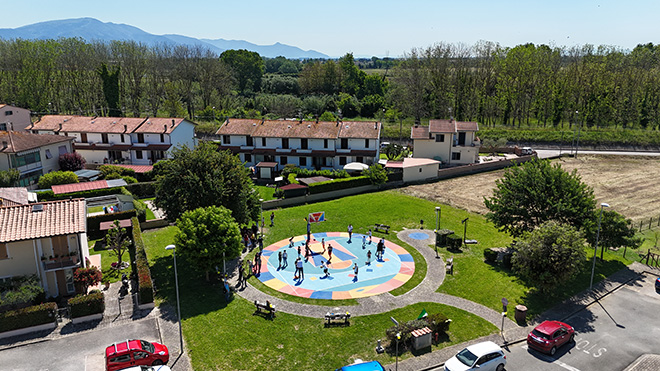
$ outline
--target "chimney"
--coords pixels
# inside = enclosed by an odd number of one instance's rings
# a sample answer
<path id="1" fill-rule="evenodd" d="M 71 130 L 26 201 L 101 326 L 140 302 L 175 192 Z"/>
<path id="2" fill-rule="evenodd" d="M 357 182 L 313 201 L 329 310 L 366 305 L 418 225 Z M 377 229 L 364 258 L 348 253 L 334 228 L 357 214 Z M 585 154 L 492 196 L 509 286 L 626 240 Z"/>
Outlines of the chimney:
<path id="1" fill-rule="evenodd" d="M 171 126 L 174 127 L 175 125 L 175 119 L 172 119 L 171 122 Z"/>
<path id="2" fill-rule="evenodd" d="M 63 125 L 62 123 L 59 123 L 59 127 L 58 131 L 62 131 Z"/>
<path id="3" fill-rule="evenodd" d="M 127 132 L 127 124 L 124 124 L 124 133 Z"/>
<path id="4" fill-rule="evenodd" d="M 164 125 L 164 131 L 166 134 L 167 130 L 167 125 Z"/>
<path id="5" fill-rule="evenodd" d="M 8 147 L 8 143 L 7 141 L 3 141 L 2 144 L 2 148 L 3 150 L 7 148 Z"/>
<path id="6" fill-rule="evenodd" d="M 263 125 L 265 121 L 264 117 L 263 119 L 262 117 L 261 124 L 262 125 Z"/>

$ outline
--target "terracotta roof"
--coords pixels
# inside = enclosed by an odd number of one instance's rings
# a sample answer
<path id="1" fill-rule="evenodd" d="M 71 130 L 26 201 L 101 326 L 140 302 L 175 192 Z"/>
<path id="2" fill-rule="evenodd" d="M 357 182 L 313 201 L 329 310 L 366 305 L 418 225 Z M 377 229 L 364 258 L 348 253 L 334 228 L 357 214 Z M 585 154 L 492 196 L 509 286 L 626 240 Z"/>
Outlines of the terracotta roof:
<path id="1" fill-rule="evenodd" d="M 337 138 L 339 132 L 339 128 L 336 122 L 327 122 L 322 121 L 318 122 L 312 121 L 298 121 L 276 120 L 266 120 L 262 125 L 261 123 L 254 127 L 254 131 L 250 134 L 254 137 L 263 137 L 272 138 L 276 137 L 283 138 L 303 138 L 326 139 L 333 139 Z"/>
<path id="2" fill-rule="evenodd" d="M 3 188 L 0 188 L 0 203 L 0 207 L 5 206 L 23 205 L 29 203 L 28 193 L 27 188 L 21 187 L 7 187 Z"/>
<path id="3" fill-rule="evenodd" d="M 32 239 L 86 232 L 86 204 L 85 199 L 73 199 L 32 204 L 0 208 L 0 223 L 3 227 L 0 231 L 0 243 Z M 43 205 L 43 211 L 33 211 L 34 205 Z"/>
<path id="4" fill-rule="evenodd" d="M 456 122 L 457 131 L 474 131 L 474 132 L 478 131 L 478 123 L 476 122 Z"/>
<path id="5" fill-rule="evenodd" d="M 401 161 L 387 161 L 386 165 L 384 166 L 387 168 L 403 168 L 403 162 Z"/>
<path id="6" fill-rule="evenodd" d="M 227 119 L 217 131 L 216 134 L 219 135 L 243 135 L 250 136 L 256 127 L 256 125 L 261 124 L 261 119 Z"/>
<path id="7" fill-rule="evenodd" d="M 144 133 L 169 134 L 179 126 L 182 122 L 187 120 L 180 118 L 166 118 L 152 117 L 146 119 L 140 126 L 133 131 L 135 133 Z M 193 124 L 195 123 L 189 122 Z"/>
<path id="8" fill-rule="evenodd" d="M 278 163 L 276 162 L 260 162 L 254 166 L 256 167 L 273 168 L 277 167 L 278 165 Z"/>
<path id="9" fill-rule="evenodd" d="M 38 122 L 34 123 L 30 130 L 41 130 L 60 131 L 60 123 L 62 127 L 61 131 L 66 132 L 93 133 L 164 133 L 169 134 L 185 119 L 181 118 L 156 118 L 102 117 L 76 116 L 53 115 L 44 115 Z"/>
<path id="10" fill-rule="evenodd" d="M 435 119 L 433 120 L 429 120 L 429 131 L 432 133 L 452 133 L 456 132 L 456 121 L 452 120 L 440 119 Z"/>
<path id="11" fill-rule="evenodd" d="M 117 164 L 113 166 L 116 166 L 134 170 L 137 173 L 145 173 L 150 171 L 154 169 L 152 165 L 131 165 Z"/>
<path id="12" fill-rule="evenodd" d="M 429 127 L 427 126 L 413 126 L 411 132 L 411 138 L 414 139 L 430 139 L 429 136 Z"/>
<path id="13" fill-rule="evenodd" d="M 373 121 L 359 122 L 352 121 L 352 122 L 343 121 L 339 123 L 340 127 L 339 138 L 355 138 L 374 139 L 378 139 L 380 135 L 380 131 L 381 123 Z"/>
<path id="14" fill-rule="evenodd" d="M 75 183 L 62 185 L 55 185 L 51 187 L 55 195 L 89 190 L 96 189 L 110 188 L 127 185 L 127 183 L 122 179 L 115 179 L 111 180 L 100 180 L 88 182 Z"/>
<path id="15" fill-rule="evenodd" d="M 302 178 L 298 179 L 299 182 L 303 184 L 308 185 L 315 183 L 323 182 L 332 180 L 332 179 L 327 177 L 321 176 L 316 176 L 314 177 L 310 177 Z"/>
<path id="16" fill-rule="evenodd" d="M 33 134 L 28 132 L 18 131 L 0 131 L 0 153 L 15 153 L 27 150 L 39 148 L 48 145 L 62 142 L 73 141 L 74 137 L 68 137 L 56 135 L 44 134 Z M 7 148 L 4 148 L 4 142 L 7 142 Z"/>
<path id="17" fill-rule="evenodd" d="M 285 190 L 299 189 L 308 188 L 308 186 L 299 184 L 290 184 L 283 186 L 279 187 L 280 189 Z"/>
<path id="18" fill-rule="evenodd" d="M 408 168 L 418 166 L 437 164 L 440 164 L 440 161 L 435 160 L 426 158 L 410 158 L 408 157 L 403 159 L 403 168 Z"/>

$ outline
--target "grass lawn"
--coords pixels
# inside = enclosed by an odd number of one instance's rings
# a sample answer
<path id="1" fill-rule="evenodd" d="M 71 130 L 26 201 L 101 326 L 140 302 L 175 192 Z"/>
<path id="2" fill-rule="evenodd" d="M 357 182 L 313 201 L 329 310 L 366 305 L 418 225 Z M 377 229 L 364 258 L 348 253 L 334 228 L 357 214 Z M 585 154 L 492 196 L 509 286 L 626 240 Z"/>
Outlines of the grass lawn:
<path id="1" fill-rule="evenodd" d="M 101 268 L 103 275 L 103 280 L 107 279 L 111 282 L 118 282 L 121 278 L 121 273 L 125 273 L 129 277 L 132 271 L 130 264 L 127 268 L 120 271 L 111 268 L 111 264 L 117 261 L 116 255 L 110 250 L 103 248 L 103 239 L 96 240 L 89 240 L 88 243 L 90 255 L 101 254 Z M 130 262 L 132 258 L 128 251 L 122 255 L 122 261 Z"/>
<path id="2" fill-rule="evenodd" d="M 263 199 L 265 201 L 276 199 L 273 195 L 275 191 L 275 188 L 271 187 L 263 186 L 255 186 L 257 185 L 253 186 L 256 188 L 259 193 L 259 198 Z M 264 217 L 267 219 L 265 215 Z"/>

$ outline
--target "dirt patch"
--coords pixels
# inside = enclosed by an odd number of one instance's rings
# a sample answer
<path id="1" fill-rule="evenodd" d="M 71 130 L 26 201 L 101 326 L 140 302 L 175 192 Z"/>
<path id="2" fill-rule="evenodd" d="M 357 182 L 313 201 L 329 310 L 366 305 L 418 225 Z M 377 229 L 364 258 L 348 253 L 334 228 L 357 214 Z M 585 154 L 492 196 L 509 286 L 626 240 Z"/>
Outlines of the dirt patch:
<path id="1" fill-rule="evenodd" d="M 660 167 L 660 159 L 655 157 L 607 156 L 583 156 L 576 158 L 563 158 L 552 162 L 560 163 L 563 169 L 570 171 L 576 169 L 582 180 L 593 188 L 597 202 L 607 202 L 612 209 L 636 221 L 659 217 L 660 213 Z M 464 209 L 468 211 L 483 214 L 487 212 L 483 202 L 484 197 L 491 197 L 497 179 L 501 177 L 505 170 L 492 172 L 439 181 L 435 183 L 408 186 L 398 190 L 403 193 Z"/>

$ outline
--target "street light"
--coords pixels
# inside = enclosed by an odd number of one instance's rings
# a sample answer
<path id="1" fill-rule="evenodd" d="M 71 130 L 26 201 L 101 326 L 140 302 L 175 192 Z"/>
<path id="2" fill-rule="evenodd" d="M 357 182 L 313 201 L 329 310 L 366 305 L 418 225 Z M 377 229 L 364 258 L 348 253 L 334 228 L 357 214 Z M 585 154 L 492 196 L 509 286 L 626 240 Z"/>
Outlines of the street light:
<path id="1" fill-rule="evenodd" d="M 589 289 L 591 290 L 593 286 L 593 282 L 595 270 L 596 257 L 599 239 L 599 235 L 600 231 L 603 212 L 603 208 L 606 207 L 610 207 L 610 205 L 606 203 L 601 203 L 601 206 L 599 220 L 597 230 L 596 240 L 594 249 L 594 253 L 593 260 L 591 276 L 590 285 Z"/>
<path id="2" fill-rule="evenodd" d="M 260 203 L 260 207 L 261 221 L 261 238 L 263 238 L 263 228 L 264 224 L 263 211 L 263 205 L 264 199 L 259 198 Z"/>
<path id="3" fill-rule="evenodd" d="M 398 346 L 401 335 L 400 332 L 397 332 L 396 337 L 396 370 L 398 371 Z M 394 323 L 398 330 L 399 325 L 398 321 L 391 316 L 390 318 L 393 323 Z"/>
<path id="4" fill-rule="evenodd" d="M 181 318 L 180 303 L 179 296 L 178 277 L 176 259 L 176 250 L 175 245 L 169 245 L 164 249 L 169 250 L 173 250 L 173 251 L 175 274 L 176 298 L 177 296 L 177 310 L 179 326 L 180 342 L 180 352 L 183 353 L 184 349 L 183 344 L 182 331 L 181 322 Z"/>
<path id="5" fill-rule="evenodd" d="M 437 206 L 435 207 L 436 213 L 436 235 L 435 246 L 436 258 L 439 258 L 438 251 L 438 235 L 440 223 L 441 207 Z"/>
<path id="6" fill-rule="evenodd" d="M 464 230 L 463 241 L 463 245 L 466 245 L 465 241 L 466 237 L 467 222 L 469 218 L 466 218 L 460 222 L 463 224 L 464 224 Z"/>

